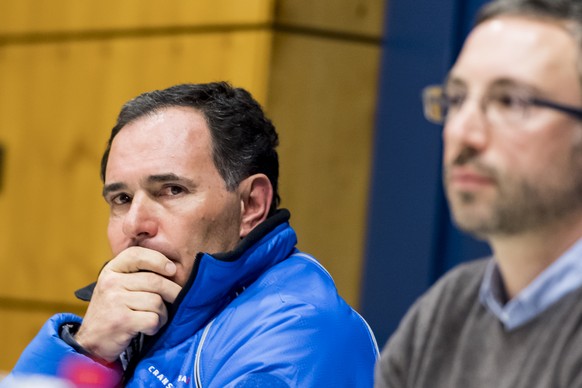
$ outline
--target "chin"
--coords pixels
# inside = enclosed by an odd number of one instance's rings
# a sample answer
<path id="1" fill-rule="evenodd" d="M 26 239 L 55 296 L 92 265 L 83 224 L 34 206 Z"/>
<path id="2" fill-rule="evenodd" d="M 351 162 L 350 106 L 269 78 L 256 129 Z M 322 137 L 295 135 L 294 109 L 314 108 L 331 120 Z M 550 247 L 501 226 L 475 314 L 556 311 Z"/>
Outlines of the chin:
<path id="1" fill-rule="evenodd" d="M 467 212 L 459 212 L 454 214 L 453 220 L 457 228 L 479 239 L 486 239 L 491 232 L 491 225 L 488 220 L 481 216 L 474 214 L 467 214 Z"/>
<path id="2" fill-rule="evenodd" d="M 176 283 L 182 287 L 185 285 L 188 280 L 189 277 L 179 271 L 176 275 L 170 278 L 174 283 Z"/>

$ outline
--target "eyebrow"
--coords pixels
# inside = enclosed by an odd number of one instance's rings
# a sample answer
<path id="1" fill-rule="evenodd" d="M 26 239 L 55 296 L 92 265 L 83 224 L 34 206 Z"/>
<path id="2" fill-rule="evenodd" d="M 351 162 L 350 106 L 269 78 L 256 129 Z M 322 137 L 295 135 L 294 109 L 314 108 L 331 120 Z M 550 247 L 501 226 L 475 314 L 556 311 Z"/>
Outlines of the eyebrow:
<path id="1" fill-rule="evenodd" d="M 443 86 L 447 87 L 454 86 L 466 86 L 466 84 L 462 79 L 457 77 L 450 73 L 445 77 L 443 84 Z"/>
<path id="2" fill-rule="evenodd" d="M 514 88 L 526 91 L 533 94 L 537 94 L 541 92 L 537 88 L 533 86 L 511 78 L 504 77 L 497 79 L 493 80 L 487 87 L 488 90 L 499 88 Z M 462 79 L 453 75 L 454 74 L 449 73 L 442 84 L 446 87 L 467 87 L 466 82 Z"/>
<path id="3" fill-rule="evenodd" d="M 527 92 L 533 95 L 542 94 L 542 92 L 536 87 L 530 84 L 522 82 L 521 81 L 508 78 L 502 78 L 497 80 L 491 84 L 490 89 L 497 88 L 512 88 Z"/>
<path id="4" fill-rule="evenodd" d="M 147 178 L 147 182 L 150 183 L 162 183 L 174 181 L 182 181 L 191 182 L 190 180 L 184 177 L 179 176 L 173 173 L 169 173 L 165 174 L 160 174 L 152 175 Z"/>
<path id="5" fill-rule="evenodd" d="M 161 174 L 151 175 L 147 177 L 146 182 L 149 184 L 155 183 L 178 182 L 182 182 L 188 186 L 193 187 L 197 186 L 191 179 L 177 175 L 173 173 L 167 173 L 165 174 Z M 128 186 L 124 183 L 118 182 L 113 182 L 115 183 L 108 184 L 103 187 L 102 194 L 105 198 L 109 193 L 122 190 L 127 189 Z"/>
<path id="6" fill-rule="evenodd" d="M 122 190 L 127 188 L 127 185 L 123 183 L 119 183 L 115 182 L 117 183 L 113 183 L 106 185 L 104 185 L 102 192 L 102 196 L 105 197 L 110 193 L 113 192 Z"/>

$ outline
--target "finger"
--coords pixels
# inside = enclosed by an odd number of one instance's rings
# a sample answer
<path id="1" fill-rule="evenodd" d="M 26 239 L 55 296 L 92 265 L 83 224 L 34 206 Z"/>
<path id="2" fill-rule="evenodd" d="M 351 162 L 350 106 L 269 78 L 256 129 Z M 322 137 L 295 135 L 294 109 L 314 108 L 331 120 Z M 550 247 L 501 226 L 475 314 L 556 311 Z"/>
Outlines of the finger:
<path id="1" fill-rule="evenodd" d="M 135 312 L 148 312 L 156 314 L 159 316 L 159 325 L 162 326 L 167 322 L 167 317 L 168 315 L 166 306 L 160 295 L 154 293 L 142 292 L 134 293 L 129 294 L 125 302 L 126 303 L 126 307 Z"/>
<path id="2" fill-rule="evenodd" d="M 135 312 L 124 306 L 109 310 L 105 308 L 96 310 L 90 306 L 79 329 L 75 336 L 76 341 L 86 350 L 94 355 L 110 362 L 116 360 L 121 352 L 126 348 L 133 337 L 139 333 L 139 327 L 133 327 Z"/>
<path id="3" fill-rule="evenodd" d="M 152 335 L 156 334 L 166 323 L 168 319 L 167 313 L 165 309 L 159 312 L 143 311 L 134 311 L 127 308 L 114 321 L 104 327 L 89 325 L 84 322 L 75 336 L 75 338 L 80 345 L 93 354 L 108 361 L 114 361 L 124 349 L 126 349 L 132 338 L 141 333 Z"/>
<path id="4" fill-rule="evenodd" d="M 167 321 L 167 314 L 161 315 L 153 312 L 145 311 L 135 311 L 131 316 L 131 325 L 135 328 L 140 332 L 151 336 L 156 334 L 160 329 Z"/>
<path id="5" fill-rule="evenodd" d="M 149 271 L 157 273 L 163 276 L 173 276 L 176 271 L 176 267 L 174 263 L 161 253 L 157 251 L 141 247 L 134 246 L 128 248 L 123 251 L 116 257 L 107 264 L 105 268 L 112 271 L 122 273 L 132 273 L 142 271 Z"/>
<path id="6" fill-rule="evenodd" d="M 119 279 L 119 283 L 123 284 L 125 290 L 133 292 L 147 292 L 157 294 L 164 300 L 169 303 L 173 303 L 181 290 L 183 288 L 176 283 L 158 274 L 151 272 L 137 272 L 139 273 L 124 274 L 122 279 Z"/>

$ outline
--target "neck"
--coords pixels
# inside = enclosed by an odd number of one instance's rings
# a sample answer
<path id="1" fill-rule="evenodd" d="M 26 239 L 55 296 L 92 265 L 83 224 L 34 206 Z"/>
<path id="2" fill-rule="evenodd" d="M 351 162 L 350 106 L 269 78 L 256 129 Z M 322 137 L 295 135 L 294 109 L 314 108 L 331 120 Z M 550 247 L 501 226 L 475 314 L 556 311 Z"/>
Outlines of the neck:
<path id="1" fill-rule="evenodd" d="M 582 216 L 578 214 L 577 217 L 571 217 L 568 221 L 562 220 L 559 224 L 549 225 L 542 228 L 517 235 L 507 236 L 490 236 L 489 240 L 501 273 L 508 299 L 511 299 L 527 286 L 542 272 L 555 261 L 579 239 L 582 238 Z"/>

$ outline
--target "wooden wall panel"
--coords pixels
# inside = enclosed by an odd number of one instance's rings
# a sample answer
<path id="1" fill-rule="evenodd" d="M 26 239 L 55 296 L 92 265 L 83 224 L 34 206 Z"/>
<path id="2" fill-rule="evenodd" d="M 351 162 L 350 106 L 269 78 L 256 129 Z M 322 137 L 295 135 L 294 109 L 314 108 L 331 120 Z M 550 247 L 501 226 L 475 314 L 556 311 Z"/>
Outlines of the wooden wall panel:
<path id="1" fill-rule="evenodd" d="M 105 241 L 106 209 L 101 198 L 98 171 L 100 156 L 119 107 L 124 101 L 140 92 L 177 83 L 228 79 L 249 89 L 262 99 L 265 93 L 268 51 L 263 48 L 270 43 L 269 32 L 240 32 L 236 33 L 141 39 L 119 39 L 108 41 L 7 46 L 0 48 L 0 81 L 3 85 L 0 97 L 0 140 L 7 149 L 4 189 L 0 196 L 0 256 L 11 259 L 0 261 L 0 294 L 4 296 L 25 296 L 54 300 L 63 297 L 62 284 L 73 287 L 90 278 L 108 256 Z"/>
<path id="2" fill-rule="evenodd" d="M 68 31 L 78 32 L 83 31 L 120 29 L 151 28 L 184 26 L 189 27 L 202 25 L 253 24 L 268 23 L 272 21 L 273 5 L 275 0 L 171 0 L 167 1 L 151 0 L 102 0 L 98 1 L 58 0 L 45 1 L 31 0 L 3 0 L 0 4 L 0 34 L 26 34 L 42 32 Z"/>
<path id="3" fill-rule="evenodd" d="M 354 306 L 358 304 L 368 196 L 377 77 L 380 48 L 373 45 L 278 33 L 275 35 L 270 87 L 269 111 L 280 132 L 281 184 L 282 205 L 292 210 L 291 221 L 298 231 L 300 248 L 315 255 L 333 275 L 341 294 Z"/>
<path id="4" fill-rule="evenodd" d="M 376 87 L 382 0 L 325 0 L 317 3 L 306 0 L 174 0 L 167 2 L 140 0 L 87 2 L 74 0 L 7 0 L 0 3 L 0 144 L 6 147 L 6 162 L 0 192 L 0 317 L 3 321 L 0 340 L 3 345 L 0 368 L 7 371 L 45 318 L 62 308 L 83 312 L 83 305 L 73 299 L 72 290 L 93 280 L 103 261 L 109 257 L 105 231 L 108 210 L 100 196 L 98 164 L 107 136 L 122 103 L 141 92 L 182 82 L 204 82 L 225 79 L 250 90 L 265 107 L 281 132 L 281 191 L 284 205 L 292 210 L 292 223 L 299 232 L 299 246 L 318 257 L 332 273 L 340 291 L 352 305 L 357 305 L 360 281 Z M 281 26 L 297 26 L 297 33 L 282 32 Z M 279 3 L 277 20 L 273 20 L 274 4 Z"/>
<path id="5" fill-rule="evenodd" d="M 278 0 L 276 10 L 276 22 L 280 24 L 315 28 L 323 31 L 338 32 L 379 37 L 382 35 L 383 14 L 385 5 L 385 0 L 320 0 L 316 1 L 308 0 Z"/>
<path id="6" fill-rule="evenodd" d="M 275 14 L 275 33 L 268 108 L 281 133 L 281 190 L 283 205 L 292 209 L 292 223 L 298 231 L 300 247 L 316 255 L 333 275 L 340 292 L 353 306 L 358 307 L 363 263 L 372 148 L 371 144 L 375 113 L 378 74 L 385 0 L 278 0 Z"/>
<path id="7" fill-rule="evenodd" d="M 272 34 L 266 29 L 249 30 L 244 29 L 191 34 L 176 34 L 142 37 L 117 36 L 77 41 L 73 40 L 0 44 L 0 143 L 7 149 L 0 196 L 0 318 L 20 319 L 26 314 L 37 314 L 63 302 L 82 312 L 82 304 L 74 299 L 72 291 L 94 280 L 103 262 L 110 257 L 106 237 L 107 208 L 100 195 L 99 164 L 104 146 L 121 104 L 138 93 L 183 82 L 205 82 L 225 79 L 248 89 L 262 102 L 266 97 Z M 0 342 L 11 344 L 3 347 L 0 370 L 9 370 L 32 333 L 40 328 L 40 319 L 21 321 L 14 330 L 0 330 Z M 14 305 L 20 301 L 27 308 L 17 317 L 7 303 Z"/>

